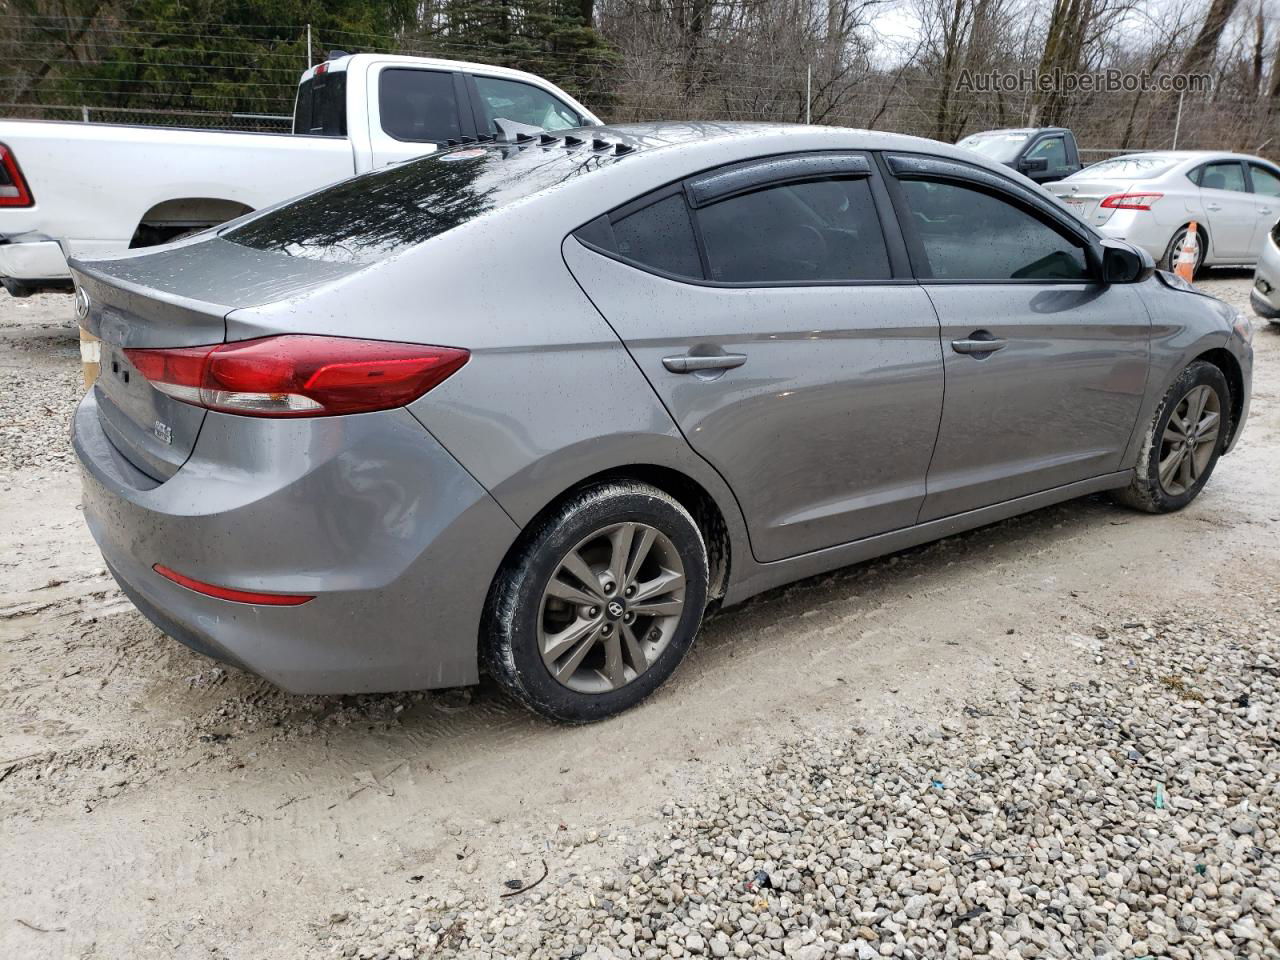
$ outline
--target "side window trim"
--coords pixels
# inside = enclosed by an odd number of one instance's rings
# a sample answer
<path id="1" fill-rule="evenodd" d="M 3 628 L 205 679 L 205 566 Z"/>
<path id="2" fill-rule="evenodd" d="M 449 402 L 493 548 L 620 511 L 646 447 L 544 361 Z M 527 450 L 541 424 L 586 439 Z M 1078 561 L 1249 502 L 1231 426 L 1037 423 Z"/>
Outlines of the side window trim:
<path id="1" fill-rule="evenodd" d="M 834 153 L 815 153 L 778 156 L 762 160 L 754 160 L 690 179 L 685 186 L 690 207 L 696 210 L 718 202 L 761 189 L 827 177 L 856 178 L 871 177 L 871 166 L 866 157 L 856 154 Z"/>
<path id="2" fill-rule="evenodd" d="M 707 179 L 719 170 L 704 171 L 637 197 L 590 221 L 570 234 L 589 249 L 645 272 L 683 283 L 720 288 L 767 288 L 809 286 L 852 286 L 913 284 L 917 282 L 908 250 L 908 244 L 894 211 L 894 201 L 886 188 L 888 181 L 880 154 L 868 151 L 840 151 L 840 157 L 862 162 L 851 166 L 865 168 L 865 173 L 853 173 L 840 179 L 868 179 L 880 231 L 886 246 L 891 274 L 890 278 L 803 282 L 791 281 L 747 282 L 710 280 L 705 244 L 696 210 L 689 197 L 689 187 L 693 182 Z M 612 226 L 621 219 L 677 193 L 684 195 L 700 259 L 703 276 L 698 278 L 672 274 L 632 259 L 618 252 Z M 784 177 L 776 181 L 765 181 L 734 195 L 786 184 L 825 179 L 830 176 L 811 172 L 803 177 Z M 760 160 L 752 160 L 749 166 L 760 166 Z M 824 150 L 823 155 L 830 157 L 835 152 Z M 732 199 L 727 193 L 716 200 Z M 803 158 L 803 154 L 781 156 Z"/>
<path id="3" fill-rule="evenodd" d="M 1097 285 L 1100 265 L 1095 244 L 1074 230 L 1066 229 L 1057 216 L 1046 217 L 1040 205 L 1027 202 L 1017 195 L 982 180 L 913 171 L 906 175 L 894 173 L 890 179 L 891 187 L 890 191 L 910 256 L 913 273 L 918 282 L 928 284 L 1028 284 L 1051 285 Z M 913 223 L 910 209 L 901 190 L 901 182 L 910 180 L 957 184 L 983 193 L 1010 204 L 1065 238 L 1082 246 L 1091 276 L 1079 279 L 1008 278 L 939 278 L 934 276 L 922 241 Z"/>

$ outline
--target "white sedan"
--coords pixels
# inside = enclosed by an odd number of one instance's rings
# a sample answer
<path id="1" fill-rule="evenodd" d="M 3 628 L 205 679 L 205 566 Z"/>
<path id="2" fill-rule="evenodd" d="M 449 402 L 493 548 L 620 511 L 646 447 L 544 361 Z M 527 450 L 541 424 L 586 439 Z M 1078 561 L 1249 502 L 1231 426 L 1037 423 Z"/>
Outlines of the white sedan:
<path id="1" fill-rule="evenodd" d="M 1144 247 L 1163 268 L 1171 269 L 1191 222 L 1196 222 L 1199 243 L 1196 270 L 1209 265 L 1255 265 L 1271 226 L 1280 218 L 1280 168 L 1256 156 L 1212 151 L 1150 151 L 1103 160 L 1063 180 L 1045 186 L 1080 217 L 1102 233 Z"/>

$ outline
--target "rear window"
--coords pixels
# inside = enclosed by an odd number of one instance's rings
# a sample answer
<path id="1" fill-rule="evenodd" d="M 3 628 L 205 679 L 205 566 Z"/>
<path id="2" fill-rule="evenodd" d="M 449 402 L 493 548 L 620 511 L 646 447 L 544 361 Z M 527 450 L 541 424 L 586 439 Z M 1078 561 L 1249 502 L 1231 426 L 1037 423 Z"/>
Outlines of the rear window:
<path id="1" fill-rule="evenodd" d="M 346 113 L 346 71 L 326 72 L 308 79 L 299 86 L 295 107 L 293 131 L 297 134 L 304 134 L 341 137 L 347 136 Z"/>
<path id="2" fill-rule="evenodd" d="M 1160 176 L 1173 167 L 1177 161 L 1154 157 L 1128 157 L 1101 161 L 1086 168 L 1075 176 L 1080 179 L 1108 178 L 1141 180 Z"/>
<path id="3" fill-rule="evenodd" d="M 298 257 L 344 263 L 371 263 L 393 255 L 497 209 L 624 158 L 603 157 L 585 148 L 496 145 L 443 151 L 343 181 L 268 212 L 220 235 L 225 239 L 247 247 Z"/>

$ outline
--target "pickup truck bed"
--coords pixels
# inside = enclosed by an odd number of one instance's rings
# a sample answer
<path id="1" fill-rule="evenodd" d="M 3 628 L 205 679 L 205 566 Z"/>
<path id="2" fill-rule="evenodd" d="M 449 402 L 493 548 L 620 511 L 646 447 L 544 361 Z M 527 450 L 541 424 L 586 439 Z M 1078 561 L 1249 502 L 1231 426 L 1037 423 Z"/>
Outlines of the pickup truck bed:
<path id="1" fill-rule="evenodd" d="M 352 148 L 348 139 L 286 134 L 244 133 L 64 122 L 0 120 L 0 143 L 13 145 L 35 205 L 0 210 L 0 276 L 36 280 L 67 277 L 66 255 L 89 259 L 137 244 L 139 224 L 161 231 L 166 225 L 173 234 L 223 221 L 355 173 Z M 57 238 L 47 233 L 51 224 L 57 224 Z"/>

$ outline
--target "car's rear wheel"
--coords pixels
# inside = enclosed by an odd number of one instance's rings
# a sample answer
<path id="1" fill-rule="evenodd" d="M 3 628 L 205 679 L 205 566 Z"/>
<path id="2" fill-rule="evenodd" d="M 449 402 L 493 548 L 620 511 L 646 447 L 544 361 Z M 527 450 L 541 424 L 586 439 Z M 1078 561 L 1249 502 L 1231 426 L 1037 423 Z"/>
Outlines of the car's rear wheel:
<path id="1" fill-rule="evenodd" d="M 1132 484 L 1117 494 L 1117 499 L 1134 508 L 1153 513 L 1171 512 L 1186 506 L 1197 496 L 1207 482 L 1229 438 L 1231 405 L 1229 387 L 1221 369 L 1206 361 L 1197 361 L 1188 366 L 1169 389 L 1157 409 L 1143 443 Z"/>
<path id="2" fill-rule="evenodd" d="M 1175 232 L 1159 264 L 1160 268 L 1169 271 L 1174 271 L 1181 250 L 1189 231 L 1189 225 L 1184 225 Z M 1202 271 L 1206 253 L 1207 240 L 1203 231 L 1197 229 L 1197 247 L 1196 260 L 1192 274 L 1193 278 L 1198 277 Z"/>
<path id="3" fill-rule="evenodd" d="M 627 709 L 644 699 L 672 673 L 692 644 L 705 608 L 707 591 L 707 554 L 700 530 L 685 508 L 661 490 L 634 481 L 611 481 L 588 486 L 559 504 L 528 533 L 492 586 L 481 635 L 488 669 L 518 700 L 542 715 L 565 722 L 590 722 Z"/>

